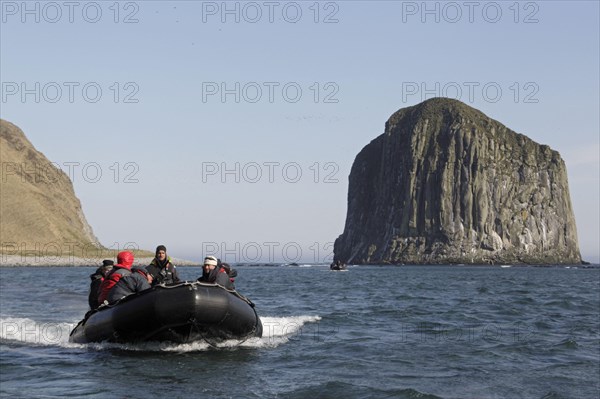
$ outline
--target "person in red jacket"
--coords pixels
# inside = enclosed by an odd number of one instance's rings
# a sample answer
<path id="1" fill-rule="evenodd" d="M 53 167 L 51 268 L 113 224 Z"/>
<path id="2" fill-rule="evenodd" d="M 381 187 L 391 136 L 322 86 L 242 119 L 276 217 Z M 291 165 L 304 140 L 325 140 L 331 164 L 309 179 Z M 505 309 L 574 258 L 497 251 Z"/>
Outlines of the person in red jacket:
<path id="1" fill-rule="evenodd" d="M 98 297 L 98 302 L 101 306 L 107 298 L 111 303 L 130 294 L 150 288 L 151 277 L 144 276 L 141 272 L 132 272 L 131 267 L 134 260 L 134 255 L 128 251 L 122 251 L 117 256 L 117 263 L 103 281 L 100 287 L 100 293 Z M 111 293 L 112 289 L 118 291 L 121 295 L 115 295 L 115 293 Z"/>

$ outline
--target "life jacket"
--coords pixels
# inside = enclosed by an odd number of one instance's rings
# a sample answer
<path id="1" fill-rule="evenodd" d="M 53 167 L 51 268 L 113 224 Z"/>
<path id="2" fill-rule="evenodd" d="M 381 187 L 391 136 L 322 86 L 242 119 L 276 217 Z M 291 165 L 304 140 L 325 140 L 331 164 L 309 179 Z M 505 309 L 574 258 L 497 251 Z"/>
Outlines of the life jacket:
<path id="1" fill-rule="evenodd" d="M 146 269 L 147 272 L 152 275 L 153 279 L 152 286 L 157 285 L 163 283 L 169 284 L 180 280 L 175 280 L 175 266 L 171 262 L 171 258 L 167 257 L 164 263 L 162 263 L 155 258 L 154 258 L 150 264 Z"/>
<path id="2" fill-rule="evenodd" d="M 118 282 L 122 277 L 132 274 L 129 269 L 120 267 L 116 265 L 106 278 L 102 282 L 100 288 L 100 292 L 98 298 L 98 304 L 102 304 L 107 298 L 110 291 Z"/>
<path id="3" fill-rule="evenodd" d="M 127 251 L 123 251 L 118 254 L 117 258 L 118 264 L 114 266 L 112 270 L 104 279 L 101 284 L 100 288 L 100 292 L 98 298 L 98 304 L 101 305 L 107 298 L 109 292 L 118 282 L 121 278 L 132 273 L 130 270 L 134 260 L 134 255 Z"/>

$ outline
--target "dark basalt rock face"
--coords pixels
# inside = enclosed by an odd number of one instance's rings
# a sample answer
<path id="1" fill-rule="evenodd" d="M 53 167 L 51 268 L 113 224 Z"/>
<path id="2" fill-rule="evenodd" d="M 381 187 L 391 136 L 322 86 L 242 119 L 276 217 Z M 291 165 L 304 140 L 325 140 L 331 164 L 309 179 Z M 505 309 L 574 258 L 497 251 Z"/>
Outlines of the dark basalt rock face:
<path id="1" fill-rule="evenodd" d="M 383 263 L 446 264 L 456 263 L 475 264 L 568 264 L 581 263 L 574 215 L 569 195 L 566 167 L 558 152 L 535 142 L 457 100 L 434 98 L 412 107 L 402 109 L 393 114 L 386 123 L 385 132 L 363 148 L 354 161 L 349 178 L 348 209 L 344 231 L 335 242 L 333 258 L 354 264 Z"/>

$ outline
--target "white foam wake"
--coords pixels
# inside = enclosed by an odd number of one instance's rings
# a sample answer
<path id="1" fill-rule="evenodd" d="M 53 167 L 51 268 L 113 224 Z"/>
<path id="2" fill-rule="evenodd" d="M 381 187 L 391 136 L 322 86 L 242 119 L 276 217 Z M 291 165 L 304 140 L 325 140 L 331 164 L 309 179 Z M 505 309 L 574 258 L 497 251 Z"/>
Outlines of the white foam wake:
<path id="1" fill-rule="evenodd" d="M 47 346 L 51 346 L 68 344 L 68 340 L 70 332 L 77 324 L 77 322 L 70 323 L 58 322 L 39 322 L 26 318 L 12 318 L 0 318 L 0 339 L 5 340 L 17 341 L 27 343 Z"/>
<path id="2" fill-rule="evenodd" d="M 45 322 L 41 323 L 27 318 L 0 318 L 0 339 L 44 346 L 57 346 L 71 348 L 84 348 L 100 350 L 111 349 L 117 349 L 137 351 L 160 351 L 183 352 L 203 351 L 212 348 L 231 348 L 240 347 L 249 348 L 276 347 L 289 341 L 290 338 L 301 336 L 303 332 L 303 326 L 307 323 L 315 323 L 322 319 L 318 316 L 294 316 L 290 317 L 262 317 L 263 329 L 263 338 L 251 338 L 245 341 L 235 340 L 229 340 L 215 344 L 211 344 L 203 341 L 186 344 L 155 343 L 127 344 L 95 343 L 87 344 L 79 344 L 69 343 L 69 333 L 76 326 L 77 322 L 69 323 Z"/>

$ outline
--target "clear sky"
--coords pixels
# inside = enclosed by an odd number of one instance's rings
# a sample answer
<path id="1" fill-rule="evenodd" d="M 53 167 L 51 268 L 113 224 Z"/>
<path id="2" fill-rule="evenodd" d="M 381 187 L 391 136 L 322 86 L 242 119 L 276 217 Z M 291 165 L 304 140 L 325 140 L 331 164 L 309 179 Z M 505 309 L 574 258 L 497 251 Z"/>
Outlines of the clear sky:
<path id="1" fill-rule="evenodd" d="M 566 161 L 582 256 L 594 262 L 599 262 L 599 173 L 600 133 L 599 1 L 412 2 L 408 1 L 259 1 L 255 2 L 149 1 L 70 1 L 42 2 L 2 1 L 0 76 L 2 84 L 1 117 L 21 127 L 35 146 L 71 176 L 89 222 L 103 245 L 119 249 L 130 243 L 149 250 L 164 243 L 172 256 L 196 259 L 211 251 L 231 262 L 328 262 L 331 258 L 333 243 L 344 227 L 349 170 L 357 153 L 384 130 L 385 121 L 393 112 L 437 95 L 458 98 L 518 132 L 558 151 Z"/>

